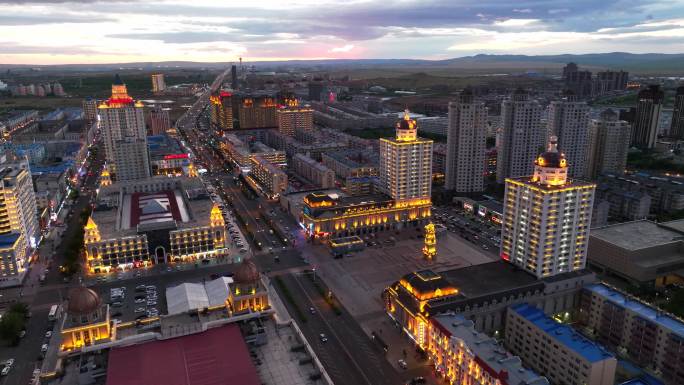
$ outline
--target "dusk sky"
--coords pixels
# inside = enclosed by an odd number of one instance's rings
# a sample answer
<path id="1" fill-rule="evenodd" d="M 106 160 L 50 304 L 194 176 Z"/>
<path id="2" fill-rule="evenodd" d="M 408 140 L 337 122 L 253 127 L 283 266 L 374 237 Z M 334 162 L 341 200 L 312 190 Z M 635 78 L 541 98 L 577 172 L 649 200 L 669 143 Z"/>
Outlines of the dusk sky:
<path id="1" fill-rule="evenodd" d="M 684 0 L 556 0 L 546 1 L 450 0 L 421 1 L 415 0 L 285 1 L 260 0 L 256 1 L 199 0 L 189 1 L 92 1 L 28 0 L 0 1 L 0 63 L 45 64 L 184 60 L 219 62 L 235 61 L 240 55 L 249 61 L 291 59 L 350 58 L 408 58 L 441 59 L 484 53 L 495 54 L 551 54 L 625 51 L 635 53 L 684 53 Z"/>

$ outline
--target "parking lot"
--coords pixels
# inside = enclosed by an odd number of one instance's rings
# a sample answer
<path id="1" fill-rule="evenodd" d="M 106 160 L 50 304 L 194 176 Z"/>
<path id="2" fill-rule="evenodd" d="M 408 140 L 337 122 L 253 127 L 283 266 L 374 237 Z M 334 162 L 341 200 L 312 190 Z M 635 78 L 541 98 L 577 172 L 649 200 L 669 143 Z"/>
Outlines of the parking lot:
<path id="1" fill-rule="evenodd" d="M 435 207 L 433 211 L 433 218 L 436 223 L 440 223 L 447 227 L 448 231 L 478 246 L 484 250 L 490 251 L 494 253 L 498 253 L 500 243 L 501 227 L 452 207 Z"/>
<path id="2" fill-rule="evenodd" d="M 124 322 L 131 321 L 148 317 L 153 317 L 166 312 L 165 289 L 161 289 L 155 285 L 146 285 L 142 283 L 134 286 L 130 284 L 118 287 L 112 287 L 109 291 L 110 317 Z"/>

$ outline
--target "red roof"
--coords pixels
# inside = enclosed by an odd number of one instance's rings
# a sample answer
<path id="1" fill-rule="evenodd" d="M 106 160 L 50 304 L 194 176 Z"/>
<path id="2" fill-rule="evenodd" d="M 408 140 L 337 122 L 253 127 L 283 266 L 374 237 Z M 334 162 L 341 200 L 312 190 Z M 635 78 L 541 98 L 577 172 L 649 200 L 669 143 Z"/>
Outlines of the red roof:
<path id="1" fill-rule="evenodd" d="M 157 341 L 126 347 L 112 349 L 109 355 L 106 385 L 223 385 L 227 384 L 260 385 L 260 381 L 238 326 L 231 324 L 201 333 L 162 341 Z"/>

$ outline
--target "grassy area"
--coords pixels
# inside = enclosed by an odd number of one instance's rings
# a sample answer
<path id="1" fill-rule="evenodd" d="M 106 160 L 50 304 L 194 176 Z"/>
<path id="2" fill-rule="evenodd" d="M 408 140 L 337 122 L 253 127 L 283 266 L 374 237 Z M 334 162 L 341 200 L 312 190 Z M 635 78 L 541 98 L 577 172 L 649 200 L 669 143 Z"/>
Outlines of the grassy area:
<path id="1" fill-rule="evenodd" d="M 307 318 L 297 304 L 287 286 L 283 282 L 281 277 L 277 276 L 274 279 L 276 285 L 280 290 L 285 298 L 286 301 L 290 303 L 290 304 L 294 310 L 295 314 L 303 323 L 307 323 Z"/>
<path id="2" fill-rule="evenodd" d="M 594 103 L 594 105 L 599 106 L 616 106 L 631 107 L 636 105 L 637 101 L 637 93 L 636 92 L 626 95 L 618 96 L 610 98 L 604 98 L 599 100 Z"/>
<path id="3" fill-rule="evenodd" d="M 650 152 L 646 152 L 642 153 L 629 153 L 627 163 L 628 168 L 631 168 L 643 170 L 654 170 L 662 172 L 680 173 L 684 173 L 684 165 L 674 163 L 674 162 L 668 159 L 655 159 Z"/>

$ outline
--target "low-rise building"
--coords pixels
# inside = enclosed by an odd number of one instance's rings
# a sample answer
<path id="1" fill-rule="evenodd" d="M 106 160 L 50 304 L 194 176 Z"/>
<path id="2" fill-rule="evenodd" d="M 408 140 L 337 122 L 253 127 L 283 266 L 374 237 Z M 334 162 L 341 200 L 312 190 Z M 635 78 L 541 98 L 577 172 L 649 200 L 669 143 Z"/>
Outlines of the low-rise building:
<path id="1" fill-rule="evenodd" d="M 188 175 L 190 171 L 190 162 L 188 153 L 183 148 L 178 140 L 167 135 L 147 136 L 147 143 L 150 159 L 152 175 L 166 175 L 175 176 Z"/>
<path id="2" fill-rule="evenodd" d="M 335 195 L 312 193 L 304 197 L 304 205 L 300 221 L 311 238 L 334 238 L 374 233 L 384 231 L 423 226 L 429 222 L 432 207 L 430 199 L 417 199 L 397 201 L 384 194 L 342 197 Z"/>
<path id="3" fill-rule="evenodd" d="M 589 264 L 612 275 L 618 276 L 636 285 L 651 285 L 662 286 L 683 281 L 684 277 L 682 270 L 684 266 L 684 221 L 677 221 L 658 223 L 646 220 L 641 220 L 625 223 L 620 223 L 592 229 L 590 236 L 588 248 L 588 260 Z"/>
<path id="4" fill-rule="evenodd" d="M 650 213 L 655 214 L 672 212 L 680 210 L 684 210 L 684 178 L 664 175 L 653 175 L 642 172 L 623 175 L 625 176 L 608 174 L 602 175 L 598 178 L 598 189 L 608 189 L 611 193 L 628 192 L 634 192 L 645 193 L 651 198 L 650 207 Z"/>
<path id="5" fill-rule="evenodd" d="M 617 362 L 615 357 L 598 344 L 586 338 L 569 326 L 556 321 L 549 317 L 541 310 L 526 303 L 521 303 L 510 307 L 507 313 L 506 325 L 505 342 L 507 349 L 521 357 L 524 363 L 539 373 L 548 377 L 553 384 L 583 385 L 614 385 Z"/>
<path id="6" fill-rule="evenodd" d="M 374 193 L 374 187 L 378 177 L 379 157 L 379 153 L 360 150 L 341 150 L 322 153 L 321 158 L 324 165 L 334 171 L 338 178 L 344 180 L 344 188 L 347 194 L 352 195 L 368 195 Z"/>
<path id="7" fill-rule="evenodd" d="M 427 346 L 427 353 L 435 368 L 437 374 L 442 376 L 450 385 L 469 384 L 509 384 L 548 385 L 549 381 L 536 373 L 523 367 L 520 358 L 509 353 L 492 338 L 484 334 L 475 331 L 473 322 L 459 315 L 448 314 L 434 316 L 430 319 Z"/>
<path id="8" fill-rule="evenodd" d="M 211 259 L 225 256 L 227 245 L 225 225 L 220 209 L 212 203 L 199 181 L 195 178 L 178 178 L 159 177 L 138 181 L 120 182 L 101 188 L 97 198 L 97 204 L 86 225 L 84 238 L 87 267 L 91 273 L 106 272 L 173 261 Z"/>
<path id="9" fill-rule="evenodd" d="M 324 165 L 305 155 L 301 154 L 296 154 L 293 158 L 294 171 L 305 179 L 318 187 L 325 188 L 333 188 L 335 185 L 335 173 L 330 169 Z"/>
<path id="10" fill-rule="evenodd" d="M 579 302 L 579 291 L 584 284 L 596 282 L 594 274 L 586 270 L 576 271 L 540 279 L 502 260 L 492 262 L 444 271 L 437 273 L 431 270 L 424 270 L 408 274 L 385 289 L 383 296 L 387 313 L 419 346 L 425 347 L 427 325 L 430 317 L 441 313 L 454 312 L 474 321 L 476 330 L 488 333 L 503 331 L 505 316 L 508 306 L 523 303 L 538 303 L 545 313 L 552 315 L 562 314 L 573 310 Z"/>
<path id="11" fill-rule="evenodd" d="M 579 322 L 585 326 L 588 333 L 613 350 L 628 357 L 640 366 L 648 368 L 655 373 L 668 385 L 676 385 L 684 383 L 684 325 L 684 321 L 661 311 L 644 302 L 603 284 L 586 285 L 582 292 L 579 315 Z"/>

